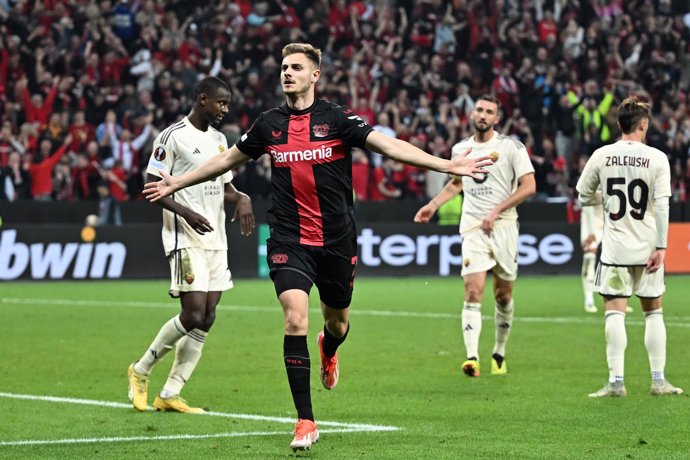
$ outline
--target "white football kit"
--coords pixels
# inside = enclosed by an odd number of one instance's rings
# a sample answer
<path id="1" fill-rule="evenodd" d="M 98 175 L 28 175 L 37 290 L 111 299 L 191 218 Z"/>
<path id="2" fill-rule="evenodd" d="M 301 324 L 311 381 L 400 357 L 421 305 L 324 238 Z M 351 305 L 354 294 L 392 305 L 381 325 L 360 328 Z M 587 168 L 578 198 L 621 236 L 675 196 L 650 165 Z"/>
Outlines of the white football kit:
<path id="1" fill-rule="evenodd" d="M 502 212 L 494 223 L 494 230 L 491 235 L 486 235 L 480 228 L 482 220 L 497 205 L 514 193 L 518 186 L 518 178 L 534 172 L 527 150 L 521 142 L 494 131 L 490 140 L 482 143 L 476 142 L 474 136 L 465 139 L 452 147 L 452 158 L 456 157 L 472 147 L 469 157 L 472 158 L 489 155 L 495 163 L 485 168 L 490 172 L 480 181 L 465 176 L 461 177 L 464 194 L 463 206 L 460 224 L 460 232 L 463 237 L 462 251 L 463 261 L 462 275 L 486 271 L 494 267 L 497 275 L 506 280 L 511 281 L 517 277 L 517 249 L 518 239 L 517 210 L 513 207 Z"/>
<path id="2" fill-rule="evenodd" d="M 663 152 L 639 142 L 621 141 L 597 149 L 590 158 L 585 167 L 576 187 L 583 205 L 591 204 L 597 191 L 601 189 L 604 214 L 604 226 L 601 258 L 596 277 L 597 291 L 604 295 L 629 297 L 633 292 L 640 297 L 659 297 L 664 291 L 663 268 L 654 273 L 649 273 L 644 267 L 657 246 L 659 237 L 655 209 L 655 199 L 667 200 L 671 195 L 669 161 Z M 664 218 L 666 232 L 668 226 L 667 213 Z M 663 231 L 662 239 L 665 247 L 666 235 Z"/>
<path id="3" fill-rule="evenodd" d="M 232 288 L 232 281 L 227 262 L 227 239 L 225 229 L 224 190 L 225 185 L 232 180 L 232 173 L 228 171 L 220 177 L 176 191 L 171 198 L 206 218 L 214 230 L 203 234 L 196 233 L 183 218 L 163 208 L 163 222 L 162 237 L 164 249 L 169 258 L 171 269 L 171 293 L 176 295 L 180 291 L 220 291 Z M 158 135 L 153 144 L 153 152 L 147 168 L 147 173 L 160 177 L 163 170 L 174 177 L 196 169 L 207 160 L 227 149 L 227 141 L 224 135 L 210 125 L 206 132 L 199 130 L 186 118 L 168 127 Z"/>

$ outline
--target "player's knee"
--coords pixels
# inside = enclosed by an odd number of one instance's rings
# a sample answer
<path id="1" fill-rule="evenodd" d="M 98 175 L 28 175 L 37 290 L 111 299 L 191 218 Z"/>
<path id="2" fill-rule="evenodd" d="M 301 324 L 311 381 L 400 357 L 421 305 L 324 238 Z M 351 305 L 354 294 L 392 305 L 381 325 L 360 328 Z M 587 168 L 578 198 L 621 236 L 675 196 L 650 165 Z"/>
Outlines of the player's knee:
<path id="1" fill-rule="evenodd" d="M 285 313 L 285 333 L 288 335 L 305 335 L 308 329 L 308 314 L 304 312 L 296 310 L 287 310 Z"/>
<path id="2" fill-rule="evenodd" d="M 464 299 L 468 302 L 481 302 L 482 297 L 482 293 L 480 289 L 475 286 L 466 286 L 465 291 L 465 295 L 466 299 Z"/>
<path id="3" fill-rule="evenodd" d="M 501 289 L 497 290 L 495 296 L 495 300 L 497 304 L 500 307 L 504 307 L 508 305 L 512 299 L 512 292 L 508 290 L 499 290 Z"/>
<path id="4" fill-rule="evenodd" d="M 326 318 L 325 323 L 326 327 L 331 334 L 337 337 L 341 337 L 344 336 L 348 329 L 349 321 L 346 319 L 338 317 L 331 318 Z"/>
<path id="5" fill-rule="evenodd" d="M 215 322 L 216 316 L 215 310 L 210 312 L 206 312 L 208 313 L 204 316 L 203 322 L 203 326 L 201 328 L 203 331 L 208 332 Z"/>
<path id="6" fill-rule="evenodd" d="M 197 328 L 204 330 L 205 313 L 199 310 L 184 310 L 180 315 L 180 321 L 187 331 Z"/>

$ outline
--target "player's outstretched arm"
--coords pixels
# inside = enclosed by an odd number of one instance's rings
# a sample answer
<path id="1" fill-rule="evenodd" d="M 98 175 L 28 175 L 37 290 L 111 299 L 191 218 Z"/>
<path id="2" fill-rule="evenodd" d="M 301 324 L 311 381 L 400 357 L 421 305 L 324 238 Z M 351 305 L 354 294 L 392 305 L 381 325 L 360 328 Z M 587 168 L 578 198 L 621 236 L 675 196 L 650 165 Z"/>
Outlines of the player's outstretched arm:
<path id="1" fill-rule="evenodd" d="M 218 155 L 211 158 L 196 169 L 180 176 L 171 176 L 164 171 L 160 171 L 162 180 L 155 182 L 150 182 L 145 185 L 143 193 L 148 200 L 153 202 L 170 195 L 176 191 L 189 186 L 197 184 L 218 176 L 239 165 L 248 161 L 252 158 L 241 152 L 236 146 L 232 146 Z"/>
<path id="2" fill-rule="evenodd" d="M 433 156 L 414 146 L 402 140 L 394 139 L 376 131 L 371 131 L 366 140 L 366 148 L 401 162 L 423 168 L 451 174 L 458 176 L 467 176 L 479 179 L 483 179 L 482 175 L 489 172 L 481 168 L 493 164 L 488 156 L 469 158 L 469 150 L 460 155 L 451 161 Z"/>
<path id="3" fill-rule="evenodd" d="M 462 180 L 458 177 L 454 177 L 449 181 L 447 182 L 440 192 L 427 203 L 418 210 L 414 218 L 414 222 L 419 223 L 428 223 L 440 206 L 444 204 L 456 195 L 459 194 L 462 189 Z"/>

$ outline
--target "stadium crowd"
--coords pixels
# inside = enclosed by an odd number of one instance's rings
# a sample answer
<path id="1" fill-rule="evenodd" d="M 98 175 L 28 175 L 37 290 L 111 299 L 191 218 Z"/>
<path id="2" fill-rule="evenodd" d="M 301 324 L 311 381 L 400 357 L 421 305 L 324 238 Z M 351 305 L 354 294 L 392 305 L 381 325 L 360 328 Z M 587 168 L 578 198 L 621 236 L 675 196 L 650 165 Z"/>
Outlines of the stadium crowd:
<path id="1" fill-rule="evenodd" d="M 232 89 L 232 107 L 221 128 L 231 146 L 263 110 L 284 103 L 278 80 L 280 51 L 284 43 L 306 41 L 324 50 L 324 68 L 317 90 L 318 96 L 353 107 L 356 113 L 381 132 L 404 139 L 434 155 L 448 157 L 452 145 L 472 132 L 468 117 L 479 94 L 492 93 L 502 102 L 502 132 L 526 144 L 536 171 L 538 198 L 569 197 L 588 155 L 594 149 L 617 138 L 615 106 L 626 96 L 636 94 L 652 102 L 654 113 L 648 143 L 666 152 L 671 163 L 674 201 L 690 200 L 690 110 L 687 99 L 690 90 L 690 8 L 687 0 L 421 0 L 317 0 L 306 5 L 295 0 L 197 2 L 186 0 L 0 0 L 0 200 L 140 199 L 145 167 L 155 134 L 189 112 L 195 83 L 210 74 L 224 79 Z M 426 199 L 439 191 L 447 177 L 386 160 L 374 153 L 355 149 L 353 156 L 353 184 L 359 200 Z M 238 170 L 237 187 L 253 196 L 269 194 L 270 158 L 266 156 Z"/>

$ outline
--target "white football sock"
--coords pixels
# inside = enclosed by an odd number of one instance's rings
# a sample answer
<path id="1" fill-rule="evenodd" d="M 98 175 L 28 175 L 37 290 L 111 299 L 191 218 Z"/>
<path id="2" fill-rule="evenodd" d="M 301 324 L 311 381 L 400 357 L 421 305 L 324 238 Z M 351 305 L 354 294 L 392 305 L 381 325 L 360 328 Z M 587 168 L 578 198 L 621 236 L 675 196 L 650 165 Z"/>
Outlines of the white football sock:
<path id="1" fill-rule="evenodd" d="M 514 304 L 512 299 L 505 305 L 495 304 L 495 344 L 493 349 L 493 353 L 505 357 L 505 348 L 512 328 L 512 324 L 514 309 Z"/>
<path id="2" fill-rule="evenodd" d="M 624 357 L 627 344 L 627 338 L 625 324 L 625 313 L 617 311 L 607 311 L 605 317 L 605 334 L 607 346 L 606 351 L 607 361 L 609 369 L 609 383 L 622 382 L 624 375 Z"/>
<path id="3" fill-rule="evenodd" d="M 584 296 L 584 301 L 585 305 L 594 305 L 594 285 L 595 271 L 596 255 L 592 253 L 585 253 L 583 259 L 582 269 L 581 273 Z"/>
<path id="4" fill-rule="evenodd" d="M 172 396 L 178 395 L 191 376 L 201 356 L 207 333 L 199 329 L 193 329 L 177 343 L 175 359 L 167 380 L 160 394 L 161 398 L 169 398 Z"/>
<path id="5" fill-rule="evenodd" d="M 644 341 L 648 354 L 652 379 L 663 379 L 666 357 L 666 332 L 662 309 L 659 309 L 644 313 L 645 317 L 645 332 Z"/>
<path id="6" fill-rule="evenodd" d="M 134 366 L 134 369 L 138 374 L 149 375 L 154 365 L 164 357 L 187 332 L 180 322 L 179 314 L 164 324 L 151 344 L 149 348 Z"/>
<path id="7" fill-rule="evenodd" d="M 462 313 L 462 320 L 463 336 L 466 349 L 467 358 L 478 357 L 478 347 L 482 324 L 481 311 L 481 303 L 464 302 Z"/>

